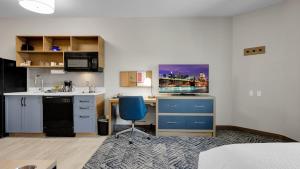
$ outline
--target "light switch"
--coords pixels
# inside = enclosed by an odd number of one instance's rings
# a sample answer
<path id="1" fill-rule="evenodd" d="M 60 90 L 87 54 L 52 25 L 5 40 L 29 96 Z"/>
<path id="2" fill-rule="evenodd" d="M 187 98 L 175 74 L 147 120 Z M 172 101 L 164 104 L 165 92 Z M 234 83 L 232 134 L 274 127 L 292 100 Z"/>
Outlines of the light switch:
<path id="1" fill-rule="evenodd" d="M 254 96 L 254 91 L 252 90 L 249 91 L 249 96 Z"/>
<path id="2" fill-rule="evenodd" d="M 262 96 L 262 91 L 261 90 L 257 90 L 257 95 L 258 97 Z"/>

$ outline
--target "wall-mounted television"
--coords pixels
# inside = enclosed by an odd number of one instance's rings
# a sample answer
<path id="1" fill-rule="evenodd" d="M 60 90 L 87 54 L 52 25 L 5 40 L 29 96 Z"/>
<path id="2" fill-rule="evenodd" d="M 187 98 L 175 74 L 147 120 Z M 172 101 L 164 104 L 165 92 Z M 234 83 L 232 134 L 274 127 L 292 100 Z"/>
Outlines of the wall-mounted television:
<path id="1" fill-rule="evenodd" d="M 209 65 L 207 64 L 162 64 L 160 65 L 159 66 L 159 92 L 162 93 L 169 93 L 186 94 L 209 93 Z"/>

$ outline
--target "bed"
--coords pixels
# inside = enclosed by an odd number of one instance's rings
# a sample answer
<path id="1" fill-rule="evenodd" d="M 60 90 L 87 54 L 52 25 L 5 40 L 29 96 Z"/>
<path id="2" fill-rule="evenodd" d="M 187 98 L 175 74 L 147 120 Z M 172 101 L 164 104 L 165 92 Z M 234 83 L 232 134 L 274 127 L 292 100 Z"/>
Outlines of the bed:
<path id="1" fill-rule="evenodd" d="M 211 149 L 205 152 L 201 152 L 199 156 L 198 169 L 300 169 L 300 143 L 263 143 L 259 144 L 239 144 L 227 145 Z"/>

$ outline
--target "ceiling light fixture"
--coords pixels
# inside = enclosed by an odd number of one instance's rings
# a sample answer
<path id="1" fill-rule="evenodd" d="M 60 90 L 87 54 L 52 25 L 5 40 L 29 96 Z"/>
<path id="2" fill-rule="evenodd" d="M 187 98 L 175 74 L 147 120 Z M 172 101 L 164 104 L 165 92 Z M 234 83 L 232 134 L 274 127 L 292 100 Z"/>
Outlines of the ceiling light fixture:
<path id="1" fill-rule="evenodd" d="M 53 14 L 55 10 L 55 0 L 19 0 L 19 4 L 24 8 L 30 11 L 42 14 Z"/>

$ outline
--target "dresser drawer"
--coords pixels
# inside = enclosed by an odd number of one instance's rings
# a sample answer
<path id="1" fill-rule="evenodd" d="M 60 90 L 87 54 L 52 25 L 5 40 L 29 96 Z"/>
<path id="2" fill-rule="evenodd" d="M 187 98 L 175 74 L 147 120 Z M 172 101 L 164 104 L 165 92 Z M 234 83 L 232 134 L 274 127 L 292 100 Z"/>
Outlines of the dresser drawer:
<path id="1" fill-rule="evenodd" d="M 185 128 L 185 121 L 182 116 L 159 116 L 158 123 L 159 126 L 157 127 L 160 129 L 180 129 Z"/>
<path id="2" fill-rule="evenodd" d="M 158 123 L 159 126 L 157 127 L 160 129 L 177 129 L 196 130 L 212 130 L 213 128 L 213 116 L 159 116 Z"/>
<path id="3" fill-rule="evenodd" d="M 185 117 L 186 121 L 186 129 L 201 130 L 212 130 L 213 128 L 213 116 L 187 116 L 189 117 Z"/>
<path id="4" fill-rule="evenodd" d="M 213 113 L 213 100 L 195 99 L 159 99 L 158 102 L 158 109 L 160 113 Z"/>

